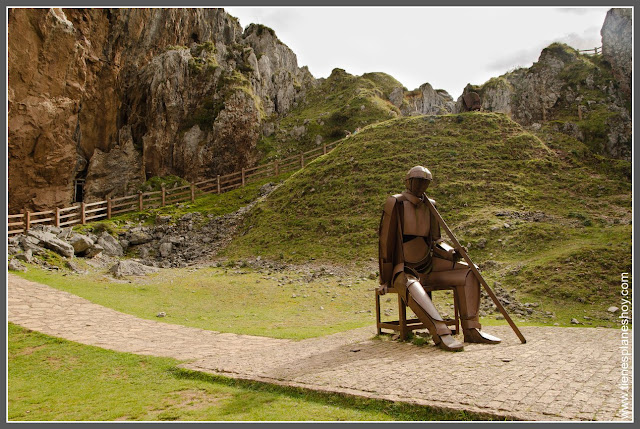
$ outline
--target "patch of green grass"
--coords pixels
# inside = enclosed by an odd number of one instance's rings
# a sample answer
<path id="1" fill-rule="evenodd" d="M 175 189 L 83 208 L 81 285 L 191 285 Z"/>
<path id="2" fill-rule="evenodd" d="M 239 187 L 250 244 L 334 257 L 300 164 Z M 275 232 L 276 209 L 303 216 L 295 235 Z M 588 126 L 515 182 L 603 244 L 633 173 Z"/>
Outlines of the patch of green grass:
<path id="1" fill-rule="evenodd" d="M 565 219 L 577 208 L 585 209 L 593 221 L 626 221 L 630 215 L 630 183 L 600 175 L 594 183 L 595 172 L 587 165 L 565 162 L 541 141 L 504 116 L 497 114 L 465 114 L 438 117 L 432 122 L 426 117 L 402 118 L 375 125 L 348 139 L 330 153 L 313 161 L 304 169 L 294 174 L 262 204 L 258 204 L 246 220 L 244 234 L 237 238 L 227 252 L 241 256 L 259 255 L 273 257 L 283 252 L 295 263 L 312 257 L 342 263 L 351 261 L 354 255 L 376 255 L 377 228 L 382 205 L 388 195 L 402 191 L 404 174 L 411 165 L 424 164 L 434 173 L 434 182 L 429 190 L 446 220 L 453 226 L 474 219 L 479 215 L 491 223 L 500 223 L 494 213 L 503 210 L 539 211 Z M 546 220 L 538 224 L 563 229 L 566 223 Z M 488 223 L 483 233 L 490 234 Z"/>
<path id="2" fill-rule="evenodd" d="M 149 179 L 140 185 L 138 189 L 143 192 L 160 191 L 163 186 L 168 190 L 173 188 L 182 186 L 189 185 L 188 181 L 180 177 L 173 175 L 169 175 L 167 176 L 155 176 Z"/>
<path id="3" fill-rule="evenodd" d="M 505 265 L 530 264 L 543 259 L 554 247 L 573 248 L 584 246 L 585 256 L 600 252 L 611 241 L 610 232 L 622 247 L 615 257 L 630 260 L 631 183 L 612 170 L 602 169 L 592 156 L 584 158 L 569 156 L 553 149 L 502 114 L 468 113 L 459 115 L 401 118 L 374 125 L 346 140 L 328 154 L 315 160 L 292 176 L 264 202 L 257 205 L 246 218 L 239 234 L 222 254 L 231 257 L 261 257 L 293 263 L 306 263 L 312 259 L 359 267 L 371 267 L 377 255 L 377 232 L 382 206 L 387 196 L 402 191 L 404 174 L 413 165 L 425 165 L 433 172 L 434 181 L 427 193 L 436 200 L 441 214 L 464 245 L 486 239 L 485 248 L 472 248 L 471 255 L 478 264 L 490 258 Z M 574 288 L 579 291 L 592 280 L 587 276 L 569 277 L 569 269 L 552 278 L 556 282 L 577 283 Z M 611 268 L 604 258 L 596 258 L 585 272 L 605 272 Z M 524 284 L 526 270 L 512 279 L 517 284 Z M 614 293 L 607 287 L 607 297 Z M 536 213 L 542 214 L 539 218 L 530 217 Z"/>
<path id="4" fill-rule="evenodd" d="M 313 279 L 294 272 L 261 273 L 247 268 L 232 268 L 172 269 L 142 278 L 132 278 L 130 283 L 115 282 L 107 275 L 96 273 L 85 275 L 73 275 L 65 271 L 49 272 L 30 265 L 27 273 L 20 273 L 24 278 L 75 294 L 95 303 L 146 319 L 157 320 L 156 314 L 162 311 L 166 312 L 163 322 L 218 331 L 282 338 L 300 339 L 320 336 L 375 324 L 375 317 L 372 312 L 374 280 L 355 278 L 344 279 L 336 276 L 328 275 Z"/>
<path id="5" fill-rule="evenodd" d="M 173 359 L 121 353 L 84 345 L 30 331 L 10 323 L 8 327 L 8 421 L 121 421 L 163 421 L 172 420 L 195 421 L 304 421 L 460 420 L 487 419 L 485 417 L 463 412 L 447 412 L 415 405 L 365 399 L 337 394 L 329 394 L 252 382 L 229 379 L 177 368 L 179 361 Z"/>

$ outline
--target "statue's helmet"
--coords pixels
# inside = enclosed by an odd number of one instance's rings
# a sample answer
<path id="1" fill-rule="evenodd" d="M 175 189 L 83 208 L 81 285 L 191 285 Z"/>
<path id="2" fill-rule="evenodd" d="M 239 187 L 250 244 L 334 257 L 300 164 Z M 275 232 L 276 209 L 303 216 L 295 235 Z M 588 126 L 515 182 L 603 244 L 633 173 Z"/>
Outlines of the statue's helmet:
<path id="1" fill-rule="evenodd" d="M 432 179 L 432 175 L 430 171 L 426 168 L 422 166 L 415 166 L 408 171 L 405 177 L 405 181 L 406 180 L 413 178 L 424 179 L 431 181 Z"/>
<path id="2" fill-rule="evenodd" d="M 407 189 L 413 194 L 417 196 L 421 196 L 426 190 L 432 180 L 432 175 L 430 171 L 426 168 L 422 166 L 415 166 L 408 171 L 405 177 L 405 184 Z"/>

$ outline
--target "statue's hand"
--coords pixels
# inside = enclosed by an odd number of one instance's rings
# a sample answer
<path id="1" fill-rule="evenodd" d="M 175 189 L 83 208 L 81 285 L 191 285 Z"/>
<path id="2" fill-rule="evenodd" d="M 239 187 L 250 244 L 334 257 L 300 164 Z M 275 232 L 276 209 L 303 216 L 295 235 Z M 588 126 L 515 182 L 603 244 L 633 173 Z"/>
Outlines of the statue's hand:
<path id="1" fill-rule="evenodd" d="M 387 293 L 388 289 L 388 283 L 383 284 L 379 285 L 378 290 L 381 296 Z"/>
<path id="2" fill-rule="evenodd" d="M 462 259 L 462 255 L 461 254 L 457 249 L 452 248 L 448 250 L 448 252 L 450 256 L 452 261 L 457 262 L 461 260 Z"/>

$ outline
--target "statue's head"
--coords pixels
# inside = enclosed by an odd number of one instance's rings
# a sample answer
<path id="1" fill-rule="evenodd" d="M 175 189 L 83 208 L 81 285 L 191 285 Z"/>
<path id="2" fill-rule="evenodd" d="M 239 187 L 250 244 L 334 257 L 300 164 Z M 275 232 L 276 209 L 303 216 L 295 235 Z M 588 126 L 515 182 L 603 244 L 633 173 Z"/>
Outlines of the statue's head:
<path id="1" fill-rule="evenodd" d="M 419 197 L 425 192 L 432 180 L 432 175 L 430 171 L 426 168 L 421 166 L 415 166 L 408 171 L 405 177 L 405 184 L 408 191 L 414 195 Z"/>

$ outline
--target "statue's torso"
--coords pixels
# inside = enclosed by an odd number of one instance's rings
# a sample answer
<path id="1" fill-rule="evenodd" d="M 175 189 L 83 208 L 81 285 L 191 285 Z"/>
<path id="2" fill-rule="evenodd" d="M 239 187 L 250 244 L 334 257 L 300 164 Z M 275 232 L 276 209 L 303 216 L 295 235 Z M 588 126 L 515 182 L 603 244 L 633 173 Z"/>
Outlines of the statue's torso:
<path id="1" fill-rule="evenodd" d="M 404 200 L 402 204 L 403 213 L 402 218 L 403 246 L 404 261 L 407 265 L 425 268 L 430 268 L 431 251 L 430 247 L 431 241 L 430 237 L 431 227 L 430 223 L 431 219 L 428 207 L 422 201 L 415 205 L 410 201 Z"/>

